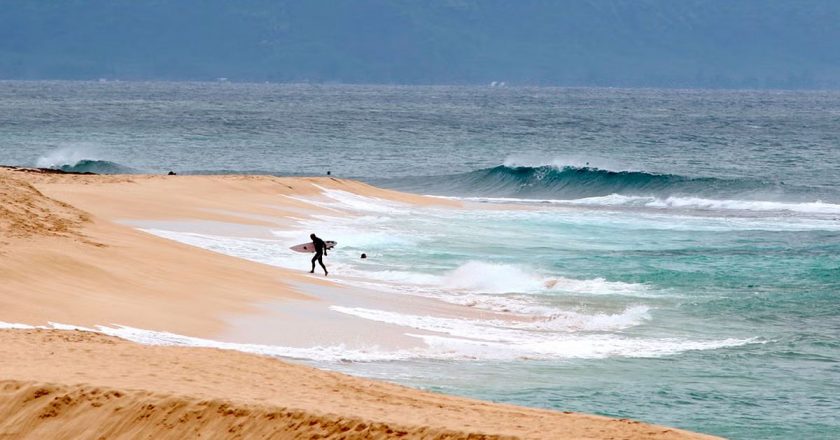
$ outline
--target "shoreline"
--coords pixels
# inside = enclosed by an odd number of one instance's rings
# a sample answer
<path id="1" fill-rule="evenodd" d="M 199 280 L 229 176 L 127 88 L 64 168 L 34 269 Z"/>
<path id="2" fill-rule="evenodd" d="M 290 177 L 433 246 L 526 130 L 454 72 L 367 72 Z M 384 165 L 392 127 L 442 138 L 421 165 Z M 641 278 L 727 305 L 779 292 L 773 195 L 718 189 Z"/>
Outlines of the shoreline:
<path id="1" fill-rule="evenodd" d="M 229 223 L 265 228 L 325 210 L 296 200 L 294 196 L 317 197 L 324 188 L 422 206 L 461 206 L 456 202 L 388 191 L 357 182 L 328 177 L 290 178 L 259 176 L 184 176 L 48 174 L 4 169 L 0 171 L 0 182 L 5 188 L 0 204 L 4 209 L 0 225 L 0 253 L 10 257 L 0 261 L 0 275 L 9 281 L 0 288 L 0 321 L 40 325 L 51 322 L 89 327 L 113 324 L 213 339 L 231 328 L 226 316 L 255 317 L 265 316 L 259 304 L 275 304 L 281 309 L 287 304 L 329 304 L 316 292 L 347 287 L 307 274 L 232 257 L 157 237 L 126 225 L 146 221 L 196 221 Z M 713 438 L 637 422 L 471 401 L 313 369 L 317 378 L 295 404 L 309 404 L 308 414 L 335 411 L 343 418 L 361 417 L 370 429 L 372 423 L 385 423 L 393 433 L 360 430 L 357 436 L 391 436 L 404 431 L 411 438 L 443 436 L 447 431 L 435 431 L 428 427 L 448 417 L 458 420 L 456 432 L 534 438 L 556 431 L 554 438 L 602 438 L 609 435 L 631 438 Z M 0 330 L 11 354 L 27 353 L 20 361 L 6 365 L 0 380 L 14 379 L 17 383 L 0 385 L 8 393 L 0 405 L 12 405 L 25 413 L 35 407 L 25 405 L 17 391 L 25 394 L 41 383 L 51 383 L 55 394 L 83 393 L 78 383 L 115 390 L 134 390 L 135 382 L 103 381 L 101 372 L 123 373 L 128 381 L 135 372 L 127 363 L 123 368 L 107 364 L 119 362 L 111 347 L 130 353 L 150 353 L 156 367 L 146 372 L 150 382 L 139 389 L 150 394 L 173 389 L 177 400 L 196 390 L 195 379 L 174 382 L 159 355 L 177 363 L 195 354 L 209 364 L 231 355 L 244 365 L 271 364 L 267 369 L 309 368 L 266 357 L 204 348 L 146 346 L 71 330 Z M 324 409 L 333 392 L 317 385 L 326 376 L 340 384 L 359 383 L 347 397 L 346 406 Z M 387 387 L 388 413 L 367 412 L 370 408 L 354 404 L 352 400 L 377 387 Z M 227 401 L 243 384 L 228 376 L 227 389 L 213 389 L 206 397 Z M 53 354 L 65 350 L 67 358 L 60 363 L 31 351 L 50 346 Z M 493 414 L 453 414 L 470 407 L 466 402 L 492 407 Z M 530 414 L 523 426 L 506 426 L 504 418 L 520 412 Z M 433 411 L 435 404 L 440 412 L 421 420 L 406 418 L 408 412 Z M 252 418 L 241 422 L 253 429 L 279 425 Z M 95 351 L 107 365 L 85 364 Z M 65 416 L 79 422 L 99 410 Z M 48 373 L 27 370 L 27 366 L 44 364 Z M 74 371 L 54 371 L 60 364 L 78 366 Z M 343 435 L 348 424 L 341 425 L 329 435 Z M 31 419 L 35 432 L 47 424 Z M 377 325 L 370 331 L 375 334 L 388 325 Z M 277 390 L 296 386 L 289 382 Z M 257 398 L 245 395 L 246 402 Z"/>
<path id="2" fill-rule="evenodd" d="M 0 418 L 0 433 L 22 438 L 82 438 L 151 436 L 158 438 L 221 436 L 228 438 L 249 438 L 275 435 L 313 438 L 318 435 L 328 438 L 527 438 L 588 439 L 601 438 L 710 439 L 714 437 L 629 420 L 512 406 L 425 392 L 383 382 L 377 382 L 229 350 L 140 345 L 89 332 L 44 330 L 0 330 L 0 352 L 7 356 L 13 353 L 18 361 L 0 364 L 0 408 L 14 417 Z"/>

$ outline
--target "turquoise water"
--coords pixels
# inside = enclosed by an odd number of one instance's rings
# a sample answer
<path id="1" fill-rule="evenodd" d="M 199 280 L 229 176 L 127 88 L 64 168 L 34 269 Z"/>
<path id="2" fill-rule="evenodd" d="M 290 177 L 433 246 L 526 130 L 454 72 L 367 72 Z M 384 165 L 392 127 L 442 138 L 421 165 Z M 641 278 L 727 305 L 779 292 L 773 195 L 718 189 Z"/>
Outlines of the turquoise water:
<path id="1" fill-rule="evenodd" d="M 541 213 L 503 214 L 506 220 L 483 213 L 459 223 L 447 222 L 453 233 L 428 235 L 400 220 L 406 237 L 427 236 L 414 252 L 399 246 L 360 246 L 386 267 L 428 273 L 449 273 L 464 261 L 480 261 L 499 265 L 479 273 L 481 278 L 462 282 L 473 291 L 486 291 L 492 286 L 506 283 L 507 290 L 531 292 L 528 304 L 581 313 L 580 320 L 556 336 L 558 351 L 519 354 L 516 360 L 477 361 L 466 365 L 428 360 L 345 368 L 437 390 L 529 405 L 579 410 L 614 416 L 639 418 L 736 438 L 832 438 L 840 432 L 835 416 L 840 408 L 840 344 L 837 339 L 840 321 L 837 293 L 840 289 L 840 224 L 833 220 L 804 221 L 787 217 L 732 218 L 608 212 L 547 210 Z M 544 290 L 521 278 L 531 276 L 541 279 L 553 277 L 626 283 L 626 287 L 596 283 L 584 286 L 569 284 Z M 571 331 L 578 335 L 626 337 L 637 344 L 612 340 L 594 349 L 595 340 L 588 340 L 585 347 L 570 347 L 560 342 Z M 719 342 L 733 339 L 735 346 L 688 350 L 689 341 Z M 610 326 L 595 317 L 600 313 L 623 315 L 626 326 Z M 646 307 L 645 319 L 635 319 L 623 310 Z M 502 305 L 514 310 L 525 305 L 512 300 Z M 476 241 L 490 238 L 492 244 L 477 246 Z M 526 273 L 499 270 L 517 266 Z M 353 237 L 339 237 L 352 244 Z"/>
<path id="2" fill-rule="evenodd" d="M 341 243 L 328 261 L 339 280 L 402 295 L 432 297 L 482 310 L 505 311 L 530 318 L 529 324 L 458 320 L 358 308 L 336 310 L 375 321 L 400 323 L 442 335 L 428 341 L 435 349 L 409 355 L 381 353 L 351 362 L 319 357 L 311 363 L 444 392 L 534 406 L 635 418 L 739 439 L 840 437 L 840 187 L 840 93 L 826 93 L 570 89 L 494 89 L 447 87 L 342 87 L 216 84 L 2 82 L 0 92 L 0 163 L 62 167 L 70 170 L 104 172 L 255 172 L 349 176 L 396 189 L 470 200 L 476 208 L 464 210 L 413 208 L 336 192 L 320 202 L 355 212 L 355 216 L 325 216 L 266 240 L 174 234 L 170 237 L 241 257 L 292 267 L 299 262 L 276 253 L 292 236 L 313 230 Z"/>

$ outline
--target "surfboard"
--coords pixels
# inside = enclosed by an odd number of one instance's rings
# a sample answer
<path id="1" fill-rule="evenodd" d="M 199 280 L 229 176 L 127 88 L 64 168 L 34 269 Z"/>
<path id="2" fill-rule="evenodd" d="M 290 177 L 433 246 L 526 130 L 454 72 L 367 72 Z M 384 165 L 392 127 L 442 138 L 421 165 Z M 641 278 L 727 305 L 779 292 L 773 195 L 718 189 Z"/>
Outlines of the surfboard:
<path id="1" fill-rule="evenodd" d="M 314 253 L 315 251 L 314 242 L 310 242 L 308 243 L 300 244 L 290 247 L 290 249 L 297 252 L 306 253 Z M 337 243 L 336 241 L 325 241 L 327 251 L 328 250 L 333 249 Z"/>

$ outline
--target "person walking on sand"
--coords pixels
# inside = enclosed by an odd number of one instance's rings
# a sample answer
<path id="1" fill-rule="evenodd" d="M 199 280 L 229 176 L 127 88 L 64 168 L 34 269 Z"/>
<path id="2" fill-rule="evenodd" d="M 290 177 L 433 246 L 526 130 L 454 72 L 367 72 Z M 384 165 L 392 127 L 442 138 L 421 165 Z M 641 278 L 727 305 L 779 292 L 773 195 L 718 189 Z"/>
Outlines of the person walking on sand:
<path id="1" fill-rule="evenodd" d="M 327 248 L 326 244 L 323 240 L 319 238 L 313 233 L 310 237 L 314 246 L 315 252 L 315 256 L 311 259 L 312 264 L 312 268 L 310 273 L 314 273 L 316 260 L 323 269 L 326 277 L 329 274 L 322 260 L 322 256 L 327 256 Z"/>

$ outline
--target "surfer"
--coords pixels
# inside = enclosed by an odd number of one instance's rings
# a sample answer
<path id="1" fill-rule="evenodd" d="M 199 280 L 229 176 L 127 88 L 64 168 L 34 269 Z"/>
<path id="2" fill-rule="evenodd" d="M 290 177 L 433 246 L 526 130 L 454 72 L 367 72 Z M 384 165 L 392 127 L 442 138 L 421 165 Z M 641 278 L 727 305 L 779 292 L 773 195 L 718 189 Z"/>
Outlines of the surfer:
<path id="1" fill-rule="evenodd" d="M 312 264 L 312 268 L 310 273 L 314 273 L 316 260 L 318 262 L 325 272 L 325 276 L 327 276 L 328 272 L 322 260 L 322 256 L 327 256 L 327 248 L 326 244 L 323 240 L 318 238 L 314 233 L 310 235 L 315 251 L 315 256 L 311 259 Z"/>

